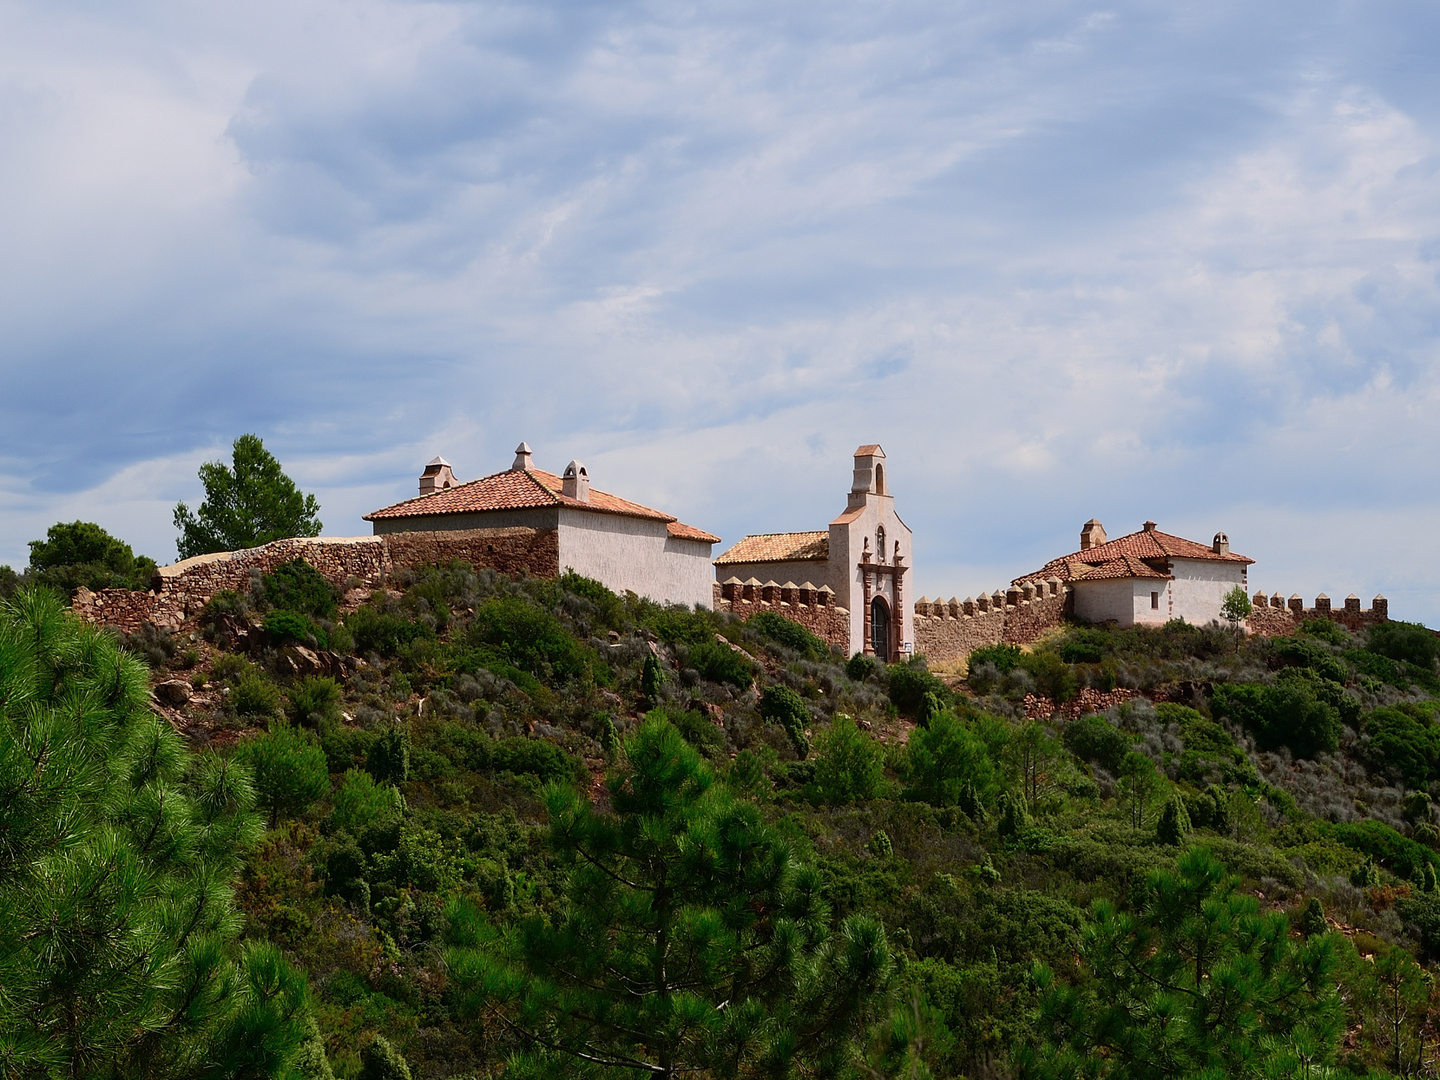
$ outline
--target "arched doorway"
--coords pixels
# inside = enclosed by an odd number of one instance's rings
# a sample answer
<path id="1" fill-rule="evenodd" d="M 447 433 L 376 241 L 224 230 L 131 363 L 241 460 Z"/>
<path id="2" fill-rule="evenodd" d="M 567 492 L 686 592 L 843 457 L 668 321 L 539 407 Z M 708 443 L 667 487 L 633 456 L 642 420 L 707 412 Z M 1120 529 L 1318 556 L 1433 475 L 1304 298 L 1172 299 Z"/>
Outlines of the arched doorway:
<path id="1" fill-rule="evenodd" d="M 871 638 L 874 655 L 888 663 L 891 659 L 890 635 L 890 608 L 884 597 L 876 596 L 871 601 Z"/>

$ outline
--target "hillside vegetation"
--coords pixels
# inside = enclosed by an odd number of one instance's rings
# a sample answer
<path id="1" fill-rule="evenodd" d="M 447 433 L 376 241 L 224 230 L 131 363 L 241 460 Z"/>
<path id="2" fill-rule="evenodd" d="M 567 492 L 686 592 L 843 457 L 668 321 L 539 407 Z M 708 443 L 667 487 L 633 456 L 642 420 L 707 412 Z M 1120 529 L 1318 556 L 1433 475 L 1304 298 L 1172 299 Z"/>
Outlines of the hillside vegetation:
<path id="1" fill-rule="evenodd" d="M 1315 621 L 1290 638 L 1247 638 L 1234 629 L 1066 627 L 1028 651 L 1001 645 L 971 656 L 968 680 L 842 656 L 803 629 L 769 614 L 741 624 L 723 613 L 665 608 L 569 574 L 557 581 L 438 566 L 396 577 L 389 589 L 334 589 L 302 561 L 213 599 L 193 630 L 125 638 L 122 664 L 70 619 L 23 589 L 0 618 L 0 914 L 86 904 L 79 883 L 49 895 L 57 851 L 128 841 L 135 866 L 151 866 L 121 899 L 159 912 L 149 934 L 212 1008 L 181 1025 L 183 1008 L 111 957 L 65 985 L 101 985 L 118 964 L 138 985 L 103 1002 L 114 1019 L 143 997 L 155 1035 L 96 1038 L 82 1071 L 160 1076 L 156 1039 L 200 1061 L 203 1035 L 231 1056 L 180 1075 L 1071 1077 L 1431 1075 L 1436 1067 L 1434 962 L 1440 959 L 1440 677 L 1435 633 L 1397 622 L 1359 635 Z M 89 772 L 70 804 L 96 807 L 92 823 L 35 798 L 35 746 L 61 720 L 36 720 L 36 700 L 67 716 L 60 672 L 87 670 L 84 694 L 110 693 L 113 713 L 83 738 L 109 742 L 124 766 Z M 32 1020 L 48 989 L 0 994 L 0 1042 L 24 1030 L 31 1057 L 10 1070 L 35 1076 L 70 1060 L 63 1033 Z M 0 916 L 0 981 L 37 948 L 23 926 Z M 159 709 L 184 740 L 144 716 L 132 682 L 149 663 Z M 158 791 L 174 792 L 169 847 L 154 853 Z M 237 1039 L 264 1029 L 268 1057 L 237 1064 Z M 179 910 L 204 919 L 203 971 Z M 52 823 L 29 847 L 16 847 L 21 824 Z"/>

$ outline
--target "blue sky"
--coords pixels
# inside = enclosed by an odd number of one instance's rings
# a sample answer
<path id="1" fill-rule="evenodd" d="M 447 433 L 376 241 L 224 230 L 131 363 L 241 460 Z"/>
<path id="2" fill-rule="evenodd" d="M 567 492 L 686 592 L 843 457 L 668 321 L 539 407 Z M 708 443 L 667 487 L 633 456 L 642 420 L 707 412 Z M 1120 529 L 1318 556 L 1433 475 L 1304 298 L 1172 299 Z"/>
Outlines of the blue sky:
<path id="1" fill-rule="evenodd" d="M 1428 3 L 774 3 L 422 3 L 310 0 L 223 5 L 50 2 L 0 4 L 0 562 L 24 565 L 26 544 L 56 520 L 93 519 L 162 561 L 174 559 L 173 503 L 199 499 L 196 467 L 253 431 L 320 500 L 328 534 L 366 533 L 360 514 L 413 493 L 420 467 L 441 452 L 464 480 L 506 467 L 522 438 L 552 470 L 579 456 L 601 487 L 673 512 L 732 541 L 747 532 L 820 527 L 841 508 L 855 444 L 883 443 L 900 511 L 916 532 L 916 591 L 964 598 L 1075 548 L 1081 522 L 1099 516 L 1113 537 L 1148 519 L 1201 541 L 1224 529 L 1267 591 L 1390 596 L 1392 613 L 1440 625 L 1440 365 L 1440 70 L 1426 50 L 1440 39 L 1440 8 Z"/>

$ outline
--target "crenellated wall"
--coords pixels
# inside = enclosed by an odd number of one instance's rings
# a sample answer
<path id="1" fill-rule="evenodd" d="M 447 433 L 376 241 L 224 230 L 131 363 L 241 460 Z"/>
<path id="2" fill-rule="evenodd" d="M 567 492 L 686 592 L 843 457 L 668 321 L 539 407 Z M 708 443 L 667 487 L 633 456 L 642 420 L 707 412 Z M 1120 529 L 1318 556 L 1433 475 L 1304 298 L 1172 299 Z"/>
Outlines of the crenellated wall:
<path id="1" fill-rule="evenodd" d="M 134 632 L 144 621 L 172 631 L 197 616 L 214 593 L 247 588 L 253 571 L 267 573 L 296 558 L 303 558 L 337 587 L 353 579 L 371 587 L 382 583 L 395 570 L 458 559 L 479 568 L 490 568 L 513 574 L 554 577 L 558 574 L 559 549 L 556 530 L 515 527 L 447 532 L 415 532 L 351 538 L 291 538 L 248 549 L 199 556 L 157 569 L 150 592 L 110 589 L 94 592 L 81 588 L 71 602 L 75 612 L 94 622 Z"/>
<path id="2" fill-rule="evenodd" d="M 1056 578 L 1046 582 L 1028 583 L 963 600 L 933 601 L 923 597 L 915 603 L 916 651 L 935 664 L 964 660 L 975 648 L 1003 643 L 1018 645 L 1029 644 L 1062 623 L 1071 602 L 1071 591 Z"/>
<path id="3" fill-rule="evenodd" d="M 1287 599 L 1277 592 L 1267 597 L 1263 590 L 1256 592 L 1252 600 L 1252 613 L 1245 623 L 1249 632 L 1265 636 L 1286 636 L 1294 633 L 1303 621 L 1316 618 L 1328 619 L 1341 624 L 1351 631 L 1356 631 L 1388 621 L 1388 600 L 1382 595 L 1376 595 L 1369 609 L 1361 609 L 1361 600 L 1353 593 L 1344 600 L 1342 608 L 1335 608 L 1330 598 L 1323 593 L 1316 597 L 1314 606 L 1307 608 L 1299 594 L 1293 594 Z"/>
<path id="4" fill-rule="evenodd" d="M 723 585 L 715 582 L 713 589 L 714 610 L 731 612 L 742 619 L 747 619 L 762 611 L 771 611 L 806 628 L 833 646 L 846 649 L 850 642 L 850 623 L 847 609 L 837 606 L 833 590 L 828 586 L 815 587 L 808 582 L 803 586 L 777 585 L 773 581 L 758 585 L 752 580 L 746 583 Z"/>

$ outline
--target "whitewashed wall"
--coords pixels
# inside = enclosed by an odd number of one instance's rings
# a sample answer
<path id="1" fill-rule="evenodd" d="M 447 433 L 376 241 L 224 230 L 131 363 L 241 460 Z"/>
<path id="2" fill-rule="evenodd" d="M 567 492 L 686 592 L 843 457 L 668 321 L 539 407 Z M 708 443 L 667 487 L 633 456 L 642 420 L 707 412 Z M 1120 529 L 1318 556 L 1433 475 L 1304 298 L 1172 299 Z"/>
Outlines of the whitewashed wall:
<path id="1" fill-rule="evenodd" d="M 1220 609 L 1225 595 L 1238 585 L 1245 586 L 1246 576 L 1246 564 L 1212 562 L 1203 560 L 1173 559 L 1172 564 L 1173 581 L 1171 585 L 1173 600 L 1173 615 L 1193 624 L 1204 625 L 1220 618 Z"/>
<path id="2" fill-rule="evenodd" d="M 660 602 L 712 606 L 714 571 L 711 561 L 711 544 L 670 538 L 664 522 L 564 508 L 559 511 L 559 562 L 562 571 L 569 568 L 582 575 L 596 579 L 617 593 L 628 590 Z"/>
<path id="3" fill-rule="evenodd" d="M 1075 583 L 1075 616 L 1085 622 L 1098 623 L 1113 621 L 1124 628 L 1135 624 L 1135 579 L 1120 579 Z M 1148 607 L 1148 589 L 1146 589 L 1146 602 Z M 1163 586 L 1166 582 L 1155 582 Z"/>

